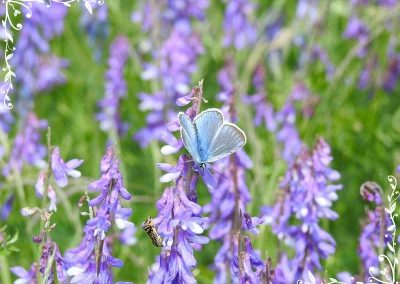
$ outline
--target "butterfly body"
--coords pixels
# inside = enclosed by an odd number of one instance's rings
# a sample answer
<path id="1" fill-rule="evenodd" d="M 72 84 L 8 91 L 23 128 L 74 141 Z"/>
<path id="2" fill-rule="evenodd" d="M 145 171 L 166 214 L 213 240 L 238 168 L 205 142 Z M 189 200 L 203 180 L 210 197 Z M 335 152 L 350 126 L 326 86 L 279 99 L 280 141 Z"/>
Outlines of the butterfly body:
<path id="1" fill-rule="evenodd" d="M 238 127 L 235 124 L 224 122 L 223 114 L 220 110 L 212 108 L 204 111 L 198 115 L 192 120 L 182 112 L 177 115 L 181 126 L 181 136 L 185 147 L 199 166 L 200 170 L 204 172 L 208 164 L 214 162 L 235 152 L 241 148 L 246 142 L 246 137 L 243 131 Z"/>

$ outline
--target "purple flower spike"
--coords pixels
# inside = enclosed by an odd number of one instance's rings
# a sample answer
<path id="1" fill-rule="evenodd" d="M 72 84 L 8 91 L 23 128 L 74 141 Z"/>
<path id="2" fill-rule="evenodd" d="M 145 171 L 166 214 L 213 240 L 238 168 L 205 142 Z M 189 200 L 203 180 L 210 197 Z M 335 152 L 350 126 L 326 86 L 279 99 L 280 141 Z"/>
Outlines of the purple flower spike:
<path id="1" fill-rule="evenodd" d="M 149 273 L 149 278 L 148 283 L 197 283 L 193 275 L 192 271 L 196 266 L 196 261 L 193 254 L 193 249 L 200 249 L 202 245 L 209 241 L 207 237 L 200 236 L 204 231 L 207 218 L 200 217 L 202 209 L 197 203 L 197 196 L 196 187 L 199 175 L 195 168 L 195 163 L 189 159 L 186 155 L 182 155 L 179 159 L 176 167 L 166 164 L 160 164 L 158 166 L 169 173 L 162 178 L 166 180 L 174 177 L 176 178 L 175 185 L 170 187 L 166 188 L 161 198 L 157 203 L 158 215 L 154 220 L 155 225 L 160 236 L 164 239 L 163 244 L 163 250 L 157 262 Z M 192 119 L 199 110 L 199 104 L 202 100 L 202 86 L 200 83 L 198 87 L 193 88 L 192 92 L 192 96 L 188 97 L 193 104 L 185 113 Z M 169 140 L 174 145 L 168 145 L 176 148 L 175 141 Z M 173 126 L 171 131 L 177 130 Z"/>
<path id="2" fill-rule="evenodd" d="M 122 175 L 119 170 L 119 161 L 115 155 L 113 147 L 109 147 L 106 153 L 102 159 L 100 167 L 101 175 L 100 179 L 92 183 L 88 187 L 89 190 L 99 193 L 97 197 L 91 200 L 88 204 L 94 209 L 95 215 L 87 221 L 84 231 L 85 235 L 79 246 L 66 252 L 65 257 L 67 274 L 70 279 L 70 283 L 79 283 L 84 280 L 90 283 L 113 283 L 112 267 L 121 267 L 123 264 L 121 260 L 112 257 L 110 250 L 112 239 L 106 236 L 106 234 L 114 223 L 118 228 L 131 231 L 126 231 L 121 237 L 124 242 L 131 244 L 135 241 L 133 235 L 135 229 L 133 223 L 127 221 L 131 214 L 131 209 L 122 207 L 121 199 L 129 200 L 131 197 L 130 193 L 124 188 Z"/>
<path id="3" fill-rule="evenodd" d="M 225 35 L 223 44 L 227 47 L 232 45 L 238 49 L 242 49 L 254 43 L 257 35 L 255 27 L 249 22 L 249 17 L 254 9 L 254 5 L 250 1 L 246 0 L 236 0 L 232 1 L 229 1 L 226 7 L 225 15 L 224 20 L 224 27 Z"/>
<path id="4" fill-rule="evenodd" d="M 17 75 L 17 82 L 21 85 L 20 93 L 20 100 L 17 105 L 20 114 L 25 115 L 27 110 L 31 109 L 32 103 L 33 95 L 37 93 L 48 89 L 54 86 L 65 82 L 65 77 L 61 71 L 68 65 L 66 61 L 55 56 L 51 53 L 50 46 L 50 40 L 62 33 L 63 29 L 64 18 L 67 14 L 68 8 L 63 5 L 52 5 L 50 14 L 46 4 L 36 2 L 30 7 L 31 12 L 34 17 L 24 18 L 23 28 L 16 43 L 16 50 L 12 59 L 11 63 L 15 68 Z"/>
<path id="5" fill-rule="evenodd" d="M 358 41 L 359 48 L 358 55 L 359 57 L 363 57 L 366 55 L 367 51 L 367 45 L 369 41 L 370 33 L 368 27 L 359 19 L 355 17 L 351 17 L 346 28 L 346 29 L 343 34 L 344 37 L 350 39 L 354 39 Z"/>
<path id="6" fill-rule="evenodd" d="M 283 254 L 276 268 L 276 283 L 292 283 L 299 279 L 307 279 L 308 271 L 321 270 L 320 260 L 325 259 L 335 251 L 335 240 L 319 226 L 320 219 L 334 220 L 339 216 L 331 208 L 332 204 L 337 198 L 336 191 L 341 190 L 341 185 L 330 184 L 340 179 L 339 173 L 329 167 L 331 160 L 329 145 L 320 137 L 312 153 L 303 147 L 294 162 L 289 168 L 281 185 L 284 192 L 278 202 L 271 210 L 267 210 L 265 218 L 269 221 L 275 234 L 295 249 L 295 255 L 293 259 L 289 259 Z M 300 224 L 292 225 L 291 219 L 295 218 Z"/>
<path id="7" fill-rule="evenodd" d="M 0 210 L 0 218 L 3 220 L 7 220 L 10 213 L 11 212 L 14 201 L 15 198 L 13 194 L 10 194 L 7 198 L 5 202 L 2 206 Z"/>
<path id="8" fill-rule="evenodd" d="M 227 283 L 228 279 L 232 279 L 232 282 L 247 283 L 246 273 L 239 273 L 238 267 L 244 264 L 252 266 L 249 262 L 239 258 L 239 248 L 232 250 L 232 241 L 239 230 L 248 231 L 258 233 L 257 225 L 261 224 L 263 220 L 259 218 L 250 216 L 246 211 L 246 206 L 250 202 L 251 198 L 246 182 L 246 171 L 252 167 L 252 162 L 243 149 L 241 149 L 229 157 L 218 161 L 213 164 L 213 169 L 221 174 L 215 175 L 216 181 L 214 185 L 208 183 L 207 185 L 212 198 L 211 203 L 204 206 L 204 212 L 210 214 L 208 226 L 212 226 L 209 233 L 211 239 L 222 241 L 222 244 L 215 258 L 213 267 L 216 272 L 214 283 Z M 234 97 L 236 90 L 234 85 L 236 73 L 236 65 L 229 59 L 218 74 L 218 80 L 221 86 L 221 91 L 218 95 L 218 99 L 224 103 L 223 107 L 224 117 L 230 121 L 236 122 L 237 118 L 234 106 Z M 254 274 L 252 280 L 256 281 L 260 279 L 260 275 L 256 276 Z M 242 212 L 244 218 L 240 221 L 240 212 Z M 249 243 L 250 239 L 246 237 Z M 237 243 L 239 241 L 236 236 Z"/>
<path id="9" fill-rule="evenodd" d="M 52 152 L 51 163 L 52 171 L 54 175 L 55 180 L 58 186 L 63 187 L 67 186 L 68 184 L 68 180 L 67 176 L 70 176 L 74 178 L 79 178 L 82 174 L 78 171 L 74 169 L 78 167 L 83 163 L 83 160 L 75 159 L 73 159 L 65 163 L 61 157 L 60 152 L 58 147 L 55 147 Z"/>
<path id="10" fill-rule="evenodd" d="M 121 121 L 120 113 L 119 109 L 120 105 L 120 100 L 126 95 L 127 89 L 126 83 L 124 77 L 124 67 L 129 57 L 130 51 L 130 46 L 129 41 L 125 36 L 120 36 L 115 39 L 110 48 L 110 56 L 108 62 L 109 67 L 106 76 L 106 84 L 105 97 L 99 101 L 100 112 L 97 115 L 97 119 L 100 123 L 100 128 L 104 131 L 115 131 L 121 136 L 127 131 L 127 125 Z"/>
<path id="11" fill-rule="evenodd" d="M 261 276 L 265 268 L 265 266 L 258 253 L 254 251 L 249 238 L 246 236 L 241 236 L 241 234 L 236 234 L 233 238 L 233 254 L 231 270 L 232 268 L 232 274 L 238 278 L 240 283 L 246 283 L 255 284 L 260 283 Z"/>
<path id="12" fill-rule="evenodd" d="M 47 122 L 44 120 L 39 120 L 34 113 L 30 113 L 26 118 L 25 122 L 21 130 L 17 135 L 15 139 L 8 164 L 4 167 L 3 172 L 3 176 L 9 176 L 12 171 L 20 171 L 22 168 L 24 163 L 42 168 L 47 164 L 43 159 L 46 155 L 46 149 L 40 142 L 40 131 L 45 130 L 47 126 Z"/>

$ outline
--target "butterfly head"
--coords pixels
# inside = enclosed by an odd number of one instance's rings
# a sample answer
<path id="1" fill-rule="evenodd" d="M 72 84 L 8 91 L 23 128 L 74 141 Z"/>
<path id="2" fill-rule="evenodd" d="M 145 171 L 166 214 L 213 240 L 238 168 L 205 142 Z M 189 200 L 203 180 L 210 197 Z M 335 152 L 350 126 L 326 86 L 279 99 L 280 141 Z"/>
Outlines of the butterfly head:
<path id="1" fill-rule="evenodd" d="M 205 163 L 200 163 L 199 166 L 199 171 L 202 176 L 204 176 L 204 174 L 207 168 L 207 164 Z"/>

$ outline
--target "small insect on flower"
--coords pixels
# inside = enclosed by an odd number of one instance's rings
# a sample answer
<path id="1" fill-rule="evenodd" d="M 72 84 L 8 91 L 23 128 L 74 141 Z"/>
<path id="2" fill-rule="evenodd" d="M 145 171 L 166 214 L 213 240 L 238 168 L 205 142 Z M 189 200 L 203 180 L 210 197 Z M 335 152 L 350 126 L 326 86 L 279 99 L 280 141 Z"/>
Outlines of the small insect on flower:
<path id="1" fill-rule="evenodd" d="M 152 218 L 149 216 L 143 224 L 142 226 L 143 228 L 151 239 L 153 244 L 157 247 L 162 247 L 163 245 L 163 240 L 161 236 L 159 235 L 155 226 Z"/>
<path id="2" fill-rule="evenodd" d="M 181 137 L 185 147 L 199 166 L 202 173 L 203 174 L 207 164 L 214 162 L 231 154 L 239 150 L 246 142 L 246 135 L 241 129 L 234 124 L 225 122 L 222 112 L 218 109 L 211 108 L 204 111 L 195 117 L 193 121 L 181 111 L 178 115 L 178 119 L 181 126 Z"/>

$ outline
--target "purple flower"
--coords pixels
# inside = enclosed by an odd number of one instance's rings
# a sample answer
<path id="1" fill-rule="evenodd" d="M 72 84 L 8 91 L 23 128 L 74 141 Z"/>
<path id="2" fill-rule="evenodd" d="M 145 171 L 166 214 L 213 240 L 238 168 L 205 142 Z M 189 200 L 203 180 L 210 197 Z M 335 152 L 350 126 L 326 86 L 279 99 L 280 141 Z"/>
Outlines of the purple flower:
<path id="1" fill-rule="evenodd" d="M 19 98 L 19 109 L 22 115 L 31 108 L 32 98 L 33 94 L 46 90 L 53 86 L 64 82 L 65 78 L 61 70 L 66 67 L 67 62 L 53 55 L 50 50 L 49 41 L 63 31 L 63 20 L 66 15 L 68 8 L 61 4 L 53 5 L 49 8 L 44 3 L 34 3 L 31 8 L 33 17 L 25 19 L 24 28 L 22 29 L 16 44 L 16 50 L 12 62 L 17 74 L 17 81 L 20 85 Z"/>
<path id="2" fill-rule="evenodd" d="M 46 149 L 40 142 L 40 131 L 44 130 L 47 126 L 47 122 L 44 120 L 39 120 L 34 113 L 29 113 L 27 116 L 24 124 L 20 131 L 15 138 L 14 143 L 8 163 L 3 170 L 3 176 L 9 176 L 12 171 L 20 171 L 24 163 L 25 163 L 39 167 L 44 167 L 46 163 L 43 159 L 46 154 Z"/>
<path id="3" fill-rule="evenodd" d="M 109 34 L 108 13 L 108 7 L 106 3 L 104 3 L 101 5 L 93 3 L 94 4 L 91 15 L 88 10 L 87 10 L 83 3 L 81 8 L 82 14 L 80 20 L 80 24 L 85 31 L 87 36 L 89 45 L 93 50 L 93 55 L 96 61 L 100 61 L 103 54 L 103 50 L 105 49 L 105 42 Z"/>
<path id="4" fill-rule="evenodd" d="M 341 189 L 341 185 L 330 184 L 340 178 L 339 173 L 329 167 L 331 160 L 329 145 L 320 137 L 312 153 L 303 147 L 293 164 L 289 168 L 281 185 L 284 191 L 274 207 L 266 209 L 266 218 L 271 225 L 274 233 L 287 244 L 295 249 L 295 256 L 289 260 L 285 254 L 282 255 L 276 268 L 276 283 L 291 283 L 299 279 L 306 279 L 308 271 L 321 270 L 320 260 L 325 259 L 335 251 L 335 241 L 328 233 L 321 228 L 319 224 L 321 219 L 335 220 L 338 216 L 331 208 L 332 204 L 337 198 L 336 191 Z M 292 219 L 297 220 L 296 225 L 292 224 Z"/>
<path id="5" fill-rule="evenodd" d="M 35 191 L 38 198 L 43 198 L 44 192 L 44 182 L 46 174 L 46 170 L 41 170 L 38 177 L 37 181 L 35 185 Z M 49 184 L 47 191 L 47 197 L 49 198 L 50 202 L 48 211 L 56 211 L 57 209 L 57 205 L 56 207 L 57 201 L 57 197 L 55 192 L 52 186 Z"/>
<path id="6" fill-rule="evenodd" d="M 160 167 L 165 169 L 169 172 L 174 172 L 180 169 L 180 174 L 173 173 L 177 177 L 174 186 L 166 188 L 161 199 L 157 202 L 157 206 L 159 214 L 154 220 L 158 232 L 164 239 L 162 252 L 158 260 L 158 264 L 149 272 L 149 283 L 197 283 L 192 271 L 196 266 L 196 261 L 193 255 L 193 249 L 199 249 L 201 245 L 208 242 L 208 238 L 199 235 L 203 233 L 207 219 L 200 217 L 202 209 L 196 202 L 197 198 L 196 187 L 199 175 L 195 170 L 194 162 L 189 160 L 187 156 L 183 155 L 179 158 L 179 162 L 184 166 L 177 168 L 162 163 Z M 199 105 L 202 99 L 202 86 L 200 85 L 192 90 L 192 99 L 193 105 L 185 112 L 189 117 L 193 118 L 199 110 Z M 171 127 L 171 131 L 180 129 L 175 127 Z M 176 147 L 175 143 L 170 147 Z"/>
<path id="7" fill-rule="evenodd" d="M 389 60 L 388 69 L 384 75 L 383 80 L 383 87 L 385 91 L 389 92 L 393 92 L 394 89 L 400 77 L 400 54 L 393 54 L 389 56 Z"/>
<path id="8" fill-rule="evenodd" d="M 2 206 L 0 210 L 0 218 L 3 220 L 7 220 L 10 213 L 11 212 L 14 200 L 15 199 L 14 194 L 10 194 L 7 198 L 5 202 Z"/>
<path id="9" fill-rule="evenodd" d="M 211 203 L 205 206 L 203 211 L 210 214 L 208 225 L 211 226 L 209 234 L 211 239 L 222 241 L 222 245 L 216 255 L 214 261 L 213 267 L 216 272 L 215 283 L 225 283 L 230 279 L 244 283 L 248 280 L 253 282 L 260 278 L 261 272 L 256 275 L 250 275 L 254 262 L 249 262 L 249 259 L 242 259 L 239 255 L 238 249 L 231 250 L 232 238 L 235 243 L 235 235 L 238 230 L 251 231 L 249 232 L 258 233 L 256 226 L 264 221 L 256 217 L 252 217 L 246 213 L 246 207 L 251 198 L 246 182 L 246 171 L 252 167 L 252 162 L 243 149 L 242 149 L 227 158 L 219 160 L 213 164 L 213 169 L 217 172 L 215 184 L 207 184 L 210 193 L 212 198 Z M 218 99 L 224 103 L 223 110 L 225 119 L 236 122 L 237 118 L 234 107 L 234 97 L 236 90 L 233 83 L 235 80 L 236 66 L 229 59 L 218 74 L 218 81 L 221 87 L 221 91 L 218 95 Z M 247 272 L 239 273 L 237 268 L 240 260 L 249 269 Z M 247 244 L 246 252 L 251 252 L 252 248 L 248 250 L 251 246 L 249 237 L 245 237 Z M 242 223 L 240 223 L 240 212 L 243 212 L 243 217 Z M 261 266 L 265 267 L 259 257 L 257 261 L 261 262 Z M 231 277 L 227 277 L 230 270 L 232 270 Z M 236 242 L 238 242 L 238 237 L 236 237 Z M 251 280 L 247 279 L 251 276 Z"/>
<path id="10" fill-rule="evenodd" d="M 35 262 L 28 271 L 23 268 L 24 267 L 17 266 L 13 267 L 9 270 L 18 277 L 20 277 L 13 283 L 20 283 L 33 284 L 37 284 L 37 265 Z"/>
<path id="11" fill-rule="evenodd" d="M 127 125 L 121 122 L 120 111 L 119 109 L 120 105 L 120 100 L 126 95 L 127 89 L 126 83 L 124 79 L 124 67 L 129 57 L 130 51 L 130 45 L 128 39 L 122 36 L 120 36 L 115 39 L 110 48 L 110 56 L 108 62 L 109 68 L 106 74 L 106 84 L 105 97 L 99 101 L 100 111 L 97 115 L 97 118 L 100 122 L 100 126 L 103 131 L 115 131 L 121 136 L 127 129 Z"/>
<path id="12" fill-rule="evenodd" d="M 45 272 L 49 265 L 51 267 L 54 263 L 57 273 L 57 277 L 59 281 L 63 282 L 66 280 L 64 262 L 59 249 L 56 243 L 49 239 L 44 243 L 42 250 L 42 254 L 40 258 L 39 268 L 39 272 L 45 275 Z M 54 283 L 54 274 L 53 269 L 51 269 L 48 278 L 43 280 L 47 283 Z M 54 258 L 50 264 L 49 261 L 54 254 Z"/>
<path id="13" fill-rule="evenodd" d="M 367 47 L 369 40 L 370 33 L 368 28 L 361 20 L 354 16 L 350 18 L 348 23 L 346 29 L 343 34 L 344 37 L 350 39 L 354 39 L 358 41 L 359 48 L 358 55 L 359 57 L 363 57 L 365 56 L 367 51 Z"/>
<path id="14" fill-rule="evenodd" d="M 131 216 L 131 209 L 122 207 L 121 203 L 121 199 L 129 200 L 131 196 L 128 191 L 124 188 L 122 176 L 119 170 L 119 160 L 116 158 L 113 147 L 109 147 L 104 157 L 102 158 L 100 167 L 101 175 L 100 179 L 90 184 L 87 189 L 100 193 L 97 197 L 91 200 L 88 204 L 94 209 L 95 215 L 88 220 L 84 229 L 85 236 L 79 246 L 66 252 L 65 256 L 67 275 L 71 278 L 69 283 L 78 283 L 84 280 L 90 283 L 111 283 L 113 278 L 111 267 L 122 267 L 123 264 L 121 260 L 112 257 L 110 250 L 112 239 L 105 236 L 114 222 L 121 230 L 133 224 L 126 220 Z"/>
<path id="15" fill-rule="evenodd" d="M 256 39 L 257 35 L 256 30 L 252 23 L 249 20 L 250 17 L 254 10 L 254 5 L 250 1 L 246 0 L 235 0 L 231 1 L 228 1 L 225 12 L 224 21 L 224 30 L 225 34 L 223 44 L 226 47 L 233 46 L 238 49 L 242 49 L 254 43 Z"/>
<path id="16" fill-rule="evenodd" d="M 146 119 L 147 126 L 139 130 L 134 137 L 142 147 L 146 147 L 152 140 L 161 140 L 169 134 L 165 126 L 167 122 L 176 120 L 176 116 L 175 105 L 177 100 L 187 95 L 190 90 L 191 76 L 196 70 L 196 64 L 198 56 L 203 52 L 203 48 L 199 38 L 195 33 L 183 31 L 178 28 L 174 28 L 169 37 L 163 44 L 160 51 L 157 54 L 157 59 L 160 67 L 148 66 L 161 82 L 163 91 L 159 91 L 153 94 L 148 94 L 142 93 L 139 95 L 141 102 L 139 107 L 143 111 L 150 111 Z"/>
<path id="17" fill-rule="evenodd" d="M 61 158 L 59 149 L 58 147 L 54 147 L 51 158 L 51 166 L 54 177 L 55 180 L 58 186 L 63 187 L 67 186 L 68 184 L 68 180 L 67 176 L 70 176 L 74 178 L 79 178 L 81 175 L 81 173 L 75 169 L 78 167 L 83 163 L 83 160 L 77 159 L 73 159 L 66 162 Z"/>
<path id="18" fill-rule="evenodd" d="M 240 234 L 236 234 L 233 238 L 233 247 L 232 270 L 232 274 L 238 278 L 240 283 L 247 283 L 254 284 L 261 283 L 261 276 L 265 267 L 265 266 L 258 253 L 254 251 L 249 238 Z M 242 250 L 239 243 L 244 243 Z"/>

